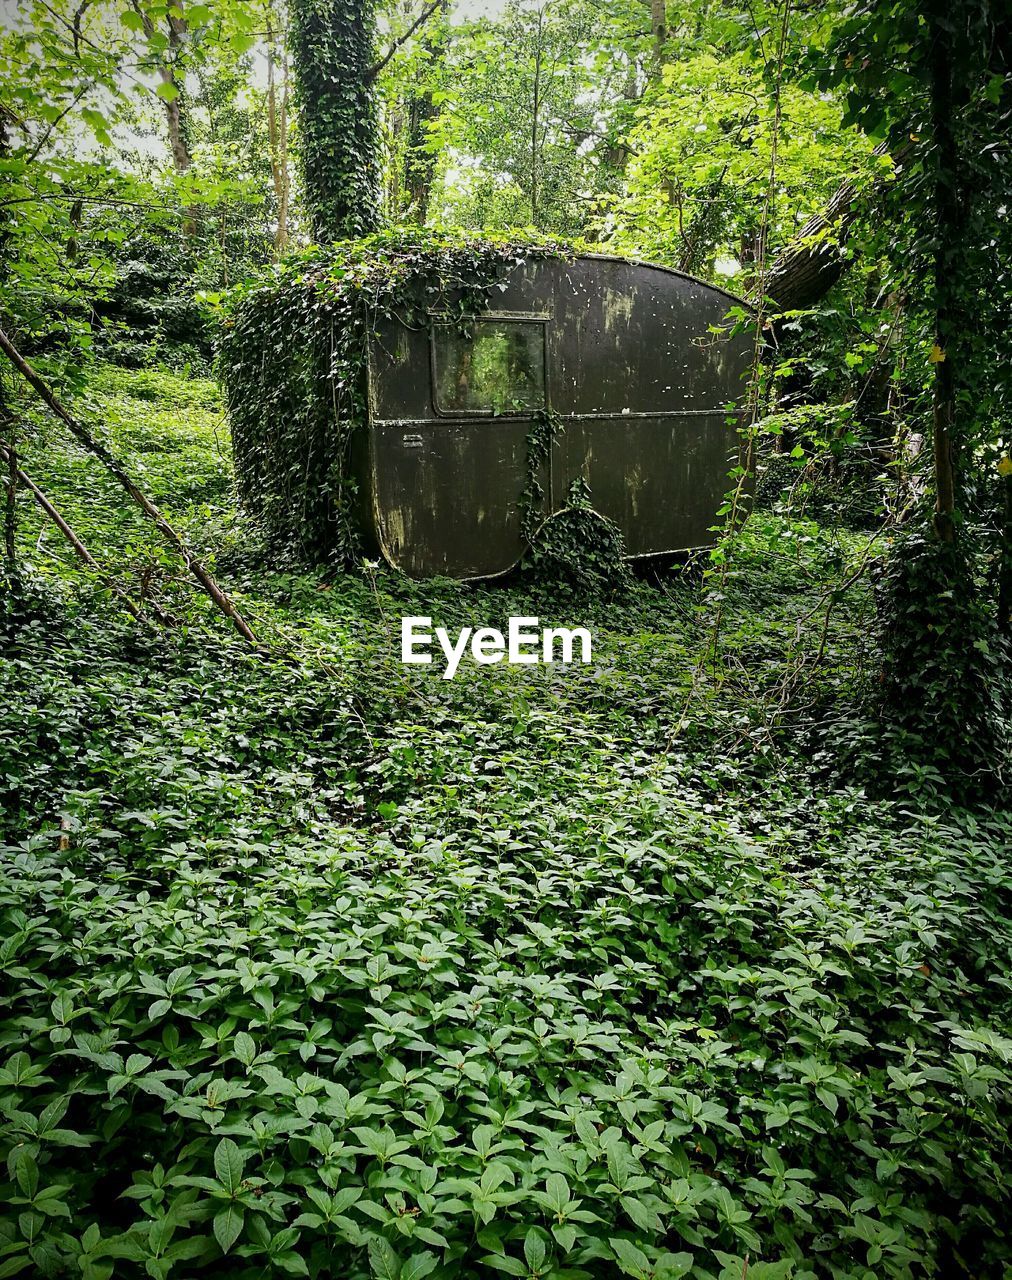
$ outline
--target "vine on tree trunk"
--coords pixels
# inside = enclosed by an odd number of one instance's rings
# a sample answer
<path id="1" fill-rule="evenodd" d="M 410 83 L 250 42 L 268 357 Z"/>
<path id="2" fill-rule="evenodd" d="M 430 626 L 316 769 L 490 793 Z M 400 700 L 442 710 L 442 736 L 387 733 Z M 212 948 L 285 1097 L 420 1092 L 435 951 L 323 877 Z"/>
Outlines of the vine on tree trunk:
<path id="1" fill-rule="evenodd" d="M 370 86 L 374 52 L 375 0 L 294 0 L 291 17 L 291 43 L 300 114 L 305 195 L 315 238 L 322 243 L 370 233 L 379 226 L 379 196 L 380 186 L 376 110 Z"/>

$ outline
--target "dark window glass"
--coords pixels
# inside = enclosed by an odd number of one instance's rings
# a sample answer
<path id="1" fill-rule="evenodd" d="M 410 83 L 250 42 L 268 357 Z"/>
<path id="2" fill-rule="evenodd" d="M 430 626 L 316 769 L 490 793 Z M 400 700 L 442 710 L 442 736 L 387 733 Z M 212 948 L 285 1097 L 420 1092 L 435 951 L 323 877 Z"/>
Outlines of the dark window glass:
<path id="1" fill-rule="evenodd" d="M 528 412 L 545 406 L 544 327 L 541 323 L 506 320 L 479 320 L 462 330 L 450 325 L 434 325 L 433 337 L 436 407 L 443 412 L 503 414 Z"/>

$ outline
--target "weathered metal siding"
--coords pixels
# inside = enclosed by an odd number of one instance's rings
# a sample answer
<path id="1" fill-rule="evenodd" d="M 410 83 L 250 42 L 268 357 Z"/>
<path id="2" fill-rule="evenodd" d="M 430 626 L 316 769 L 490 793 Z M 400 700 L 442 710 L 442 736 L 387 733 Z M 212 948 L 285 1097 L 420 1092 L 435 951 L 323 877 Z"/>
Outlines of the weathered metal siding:
<path id="1" fill-rule="evenodd" d="M 613 259 L 584 256 L 572 262 L 534 261 L 517 268 L 494 303 L 495 313 L 547 315 L 547 390 L 550 406 L 563 419 L 542 484 L 546 494 L 545 514 L 564 507 L 571 482 L 581 475 L 588 481 L 594 506 L 622 529 L 630 556 L 642 556 L 706 544 L 737 447 L 736 433 L 727 423 L 725 405 L 740 398 L 749 357 L 748 340 L 715 338 L 708 328 L 719 324 L 734 299 L 724 292 L 670 271 Z M 363 478 L 371 496 L 376 540 L 389 561 L 413 575 L 489 576 L 509 569 L 523 552 L 518 505 L 526 484 L 527 437 L 534 415 L 490 417 L 439 412 L 433 399 L 430 333 L 392 322 L 382 328 L 373 344 L 369 473 Z"/>
<path id="2" fill-rule="evenodd" d="M 388 562 L 415 577 L 442 574 L 461 578 L 492 576 L 514 565 L 522 551 L 518 502 L 526 482 L 527 438 L 531 417 L 441 417 L 436 415 L 432 391 L 429 333 L 392 322 L 384 326 L 372 349 L 371 469 L 367 484 L 372 495 L 375 535 Z"/>

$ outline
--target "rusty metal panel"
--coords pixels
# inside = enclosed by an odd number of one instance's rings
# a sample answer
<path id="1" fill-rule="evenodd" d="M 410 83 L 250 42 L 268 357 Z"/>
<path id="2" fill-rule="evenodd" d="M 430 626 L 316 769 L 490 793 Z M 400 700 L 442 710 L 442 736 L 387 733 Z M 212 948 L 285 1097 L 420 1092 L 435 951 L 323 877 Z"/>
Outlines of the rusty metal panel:
<path id="1" fill-rule="evenodd" d="M 375 526 L 383 553 L 392 565 L 415 577 L 439 574 L 463 578 L 493 576 L 513 566 L 522 551 L 519 504 L 526 480 L 527 435 L 531 420 L 503 419 L 377 423 L 372 434 Z"/>
<path id="2" fill-rule="evenodd" d="M 369 467 L 362 480 L 370 495 L 374 540 L 391 563 L 414 575 L 491 576 L 511 568 L 523 553 L 519 505 L 527 480 L 527 436 L 534 421 L 532 379 L 544 377 L 544 397 L 562 421 L 543 483 L 546 515 L 564 507 L 572 480 L 586 478 L 595 507 L 622 529 L 630 556 L 643 556 L 707 544 L 738 442 L 726 408 L 741 397 L 751 352 L 747 339 L 716 338 L 712 333 L 736 298 L 679 273 L 617 259 L 586 255 L 573 261 L 537 260 L 522 264 L 509 277 L 485 326 L 474 326 L 472 350 L 464 340 L 441 347 L 440 300 L 435 300 L 430 328 L 387 321 L 376 334 L 371 353 Z M 513 398 L 501 390 L 510 368 L 522 369 Z M 543 332 L 543 354 L 532 343 Z"/>
<path id="3" fill-rule="evenodd" d="M 729 307 L 737 300 L 725 292 L 671 271 L 609 258 L 583 257 L 569 263 L 534 264 L 551 267 L 554 308 L 551 385 L 554 408 L 563 414 L 659 412 L 713 410 L 741 396 L 750 347 L 746 338 L 727 339 L 709 333 L 710 326 L 719 326 Z"/>
<path id="4" fill-rule="evenodd" d="M 588 482 L 594 507 L 623 531 L 628 556 L 637 557 L 708 545 L 721 499 L 729 487 L 728 474 L 737 443 L 735 432 L 726 425 L 724 412 L 681 416 L 609 417 L 579 418 L 568 423 L 553 452 L 552 483 L 553 510 L 564 506 L 569 485 L 580 475 Z"/>

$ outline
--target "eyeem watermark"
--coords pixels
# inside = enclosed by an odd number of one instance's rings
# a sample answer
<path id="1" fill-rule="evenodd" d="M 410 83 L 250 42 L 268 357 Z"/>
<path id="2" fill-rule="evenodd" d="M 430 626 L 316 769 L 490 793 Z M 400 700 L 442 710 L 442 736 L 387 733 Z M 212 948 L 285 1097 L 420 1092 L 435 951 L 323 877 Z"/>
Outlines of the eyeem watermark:
<path id="1" fill-rule="evenodd" d="M 401 619 L 401 661 L 406 664 L 431 664 L 433 660 L 432 646 L 434 640 L 447 661 L 442 679 L 453 679 L 468 645 L 476 664 L 487 665 L 506 660 L 509 664 L 572 663 L 577 660 L 585 664 L 592 661 L 592 636 L 586 628 L 540 628 L 538 617 L 509 617 L 506 635 L 495 627 L 462 628 L 453 640 L 443 627 L 432 628 L 431 617 L 412 616 Z"/>

